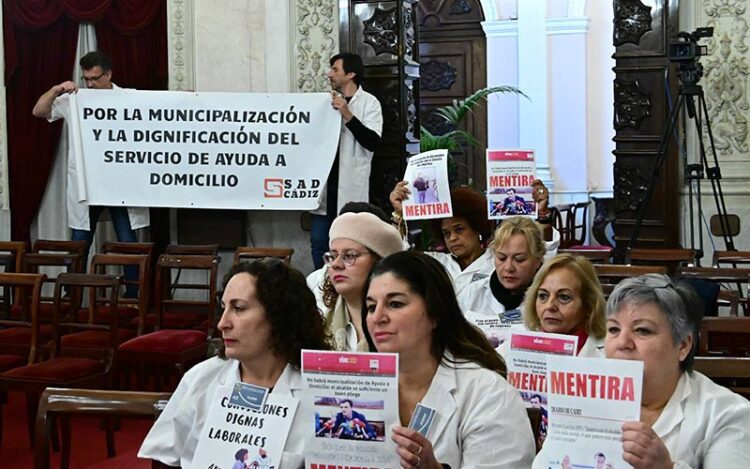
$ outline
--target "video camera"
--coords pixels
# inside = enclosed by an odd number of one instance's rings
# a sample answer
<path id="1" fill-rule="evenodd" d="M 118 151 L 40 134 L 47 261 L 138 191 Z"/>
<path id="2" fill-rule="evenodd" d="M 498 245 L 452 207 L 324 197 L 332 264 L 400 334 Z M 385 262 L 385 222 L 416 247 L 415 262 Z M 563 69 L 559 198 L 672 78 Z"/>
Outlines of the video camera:
<path id="1" fill-rule="evenodd" d="M 691 33 L 685 32 L 679 32 L 677 35 L 677 42 L 669 43 L 668 53 L 668 57 L 670 61 L 681 63 L 694 61 L 701 56 L 708 55 L 707 46 L 697 44 L 699 39 L 713 36 L 713 27 L 701 27 Z"/>

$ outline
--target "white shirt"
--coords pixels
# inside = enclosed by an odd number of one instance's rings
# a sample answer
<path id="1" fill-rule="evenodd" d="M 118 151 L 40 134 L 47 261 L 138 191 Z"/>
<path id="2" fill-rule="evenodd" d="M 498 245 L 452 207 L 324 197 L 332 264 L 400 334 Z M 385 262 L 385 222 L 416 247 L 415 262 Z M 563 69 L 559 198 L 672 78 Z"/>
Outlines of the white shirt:
<path id="1" fill-rule="evenodd" d="M 427 436 L 432 443 L 436 460 L 455 469 L 485 468 L 528 469 L 534 459 L 535 447 L 527 412 L 517 392 L 497 373 L 470 362 L 466 363 L 451 364 L 452 354 L 446 353 L 421 403 L 437 410 L 433 424 Z"/>
<path id="2" fill-rule="evenodd" d="M 457 296 L 469 283 L 487 278 L 494 272 L 494 252 L 490 249 L 486 249 L 483 254 L 463 270 L 461 268 L 455 257 L 449 253 L 429 251 L 424 252 L 438 261 L 447 271 L 453 283 L 456 294 Z"/>
<path id="3" fill-rule="evenodd" d="M 48 122 L 53 122 L 60 119 L 65 119 L 68 135 L 68 144 L 66 180 L 66 204 L 69 228 L 89 231 L 91 229 L 89 219 L 89 203 L 80 201 L 76 176 L 76 162 L 74 146 L 74 126 L 70 121 L 70 94 L 66 93 L 56 98 L 53 102 Z M 128 207 L 128 214 L 132 230 L 149 226 L 149 209 L 144 207 Z M 113 84 L 113 90 L 121 89 Z"/>
<path id="4" fill-rule="evenodd" d="M 368 150 L 356 141 L 353 134 L 346 126 L 342 117 L 342 122 L 338 149 L 339 167 L 337 207 L 341 208 L 348 202 L 369 202 L 369 182 L 373 152 Z M 377 98 L 359 86 L 348 104 L 349 109 L 356 118 L 366 127 L 382 136 L 383 120 L 381 106 Z M 311 213 L 326 215 L 327 197 L 327 191 L 323 189 L 319 208 Z"/>
<path id="5" fill-rule="evenodd" d="M 239 361 L 232 359 L 224 360 L 215 356 L 191 368 L 183 377 L 164 410 L 146 437 L 138 453 L 138 457 L 156 460 L 171 466 L 190 467 L 213 398 L 218 387 L 232 384 L 240 380 Z M 298 408 L 290 429 L 279 466 L 281 468 L 304 468 L 303 448 L 306 431 L 313 425 L 305 421 L 303 410 Z M 299 397 L 302 391 L 302 382 L 300 372 L 288 364 L 273 389 L 273 393 L 277 393 Z"/>
<path id="6" fill-rule="evenodd" d="M 674 467 L 682 469 L 690 468 L 717 469 L 742 468 L 750 467 L 750 402 L 744 398 L 713 382 L 705 376 L 697 372 L 687 372 L 682 375 L 672 396 L 653 427 L 666 446 L 674 463 Z"/>

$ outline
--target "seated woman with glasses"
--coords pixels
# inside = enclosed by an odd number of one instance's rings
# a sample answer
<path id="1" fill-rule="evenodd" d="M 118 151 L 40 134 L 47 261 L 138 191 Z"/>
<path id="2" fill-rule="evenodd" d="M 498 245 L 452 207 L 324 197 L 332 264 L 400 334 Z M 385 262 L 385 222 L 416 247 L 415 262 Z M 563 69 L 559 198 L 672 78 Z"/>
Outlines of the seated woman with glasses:
<path id="1" fill-rule="evenodd" d="M 533 459 L 535 448 L 527 413 L 518 394 L 504 379 L 505 365 L 483 334 L 467 322 L 459 308 L 450 279 L 444 269 L 435 259 L 414 250 L 391 255 L 375 265 L 366 286 L 366 304 L 362 311 L 362 321 L 366 323 L 366 339 L 372 351 L 399 353 L 399 409 L 400 425 L 393 427 L 392 439 L 396 444 L 401 467 L 410 468 L 529 468 Z M 418 403 L 435 409 L 436 415 L 426 437 L 407 426 Z"/>
<path id="2" fill-rule="evenodd" d="M 159 461 L 170 466 L 191 467 L 198 441 L 203 431 L 208 411 L 213 401 L 218 386 L 232 386 L 236 381 L 269 388 L 274 395 L 283 394 L 299 397 L 303 389 L 300 371 L 302 349 L 330 350 L 330 342 L 312 292 L 307 288 L 304 275 L 276 259 L 264 259 L 256 262 L 235 264 L 224 278 L 222 300 L 223 313 L 218 323 L 224 341 L 218 357 L 211 358 L 190 369 L 183 377 L 167 405 L 142 444 L 138 457 Z M 302 454 L 305 431 L 308 425 L 299 409 L 294 417 L 279 467 L 304 468 L 304 460 Z"/>
<path id="3" fill-rule="evenodd" d="M 667 275 L 649 274 L 621 281 L 610 295 L 606 308 L 607 326 L 605 349 L 607 358 L 639 360 L 644 362 L 643 386 L 640 421 L 623 423 L 622 447 L 624 460 L 637 469 L 682 468 L 721 468 L 748 467 L 750 449 L 750 403 L 740 396 L 714 383 L 707 377 L 692 370 L 698 328 L 700 324 L 703 309 L 697 296 L 690 286 L 674 283 Z"/>
<path id="4" fill-rule="evenodd" d="M 326 265 L 326 279 L 323 285 L 323 302 L 327 309 L 324 313 L 327 328 L 333 336 L 336 350 L 347 351 L 366 351 L 367 347 L 360 315 L 365 282 L 372 267 L 378 260 L 391 254 L 403 250 L 404 246 L 397 230 L 371 213 L 344 213 L 334 220 L 329 231 L 330 251 L 324 254 L 323 259 Z"/>
<path id="5" fill-rule="evenodd" d="M 545 262 L 535 276 L 531 285 L 526 291 L 526 299 L 522 307 L 524 326 L 530 330 L 551 333 L 574 335 L 578 337 L 578 356 L 591 357 L 604 357 L 604 338 L 606 333 L 605 300 L 599 280 L 592 264 L 585 258 L 568 254 L 560 254 Z M 506 341 L 498 350 L 504 357 L 510 345 Z"/>

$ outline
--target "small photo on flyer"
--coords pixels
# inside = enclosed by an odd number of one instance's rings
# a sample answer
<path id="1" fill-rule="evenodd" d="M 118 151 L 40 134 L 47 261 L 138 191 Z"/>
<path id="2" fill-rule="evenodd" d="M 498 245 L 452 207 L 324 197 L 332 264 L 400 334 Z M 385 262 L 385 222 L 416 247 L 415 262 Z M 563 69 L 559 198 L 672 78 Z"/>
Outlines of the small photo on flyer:
<path id="1" fill-rule="evenodd" d="M 384 401 L 380 400 L 371 400 L 348 398 L 326 397 L 319 397 L 314 401 L 315 415 L 315 437 L 369 441 L 381 441 L 385 440 Z"/>

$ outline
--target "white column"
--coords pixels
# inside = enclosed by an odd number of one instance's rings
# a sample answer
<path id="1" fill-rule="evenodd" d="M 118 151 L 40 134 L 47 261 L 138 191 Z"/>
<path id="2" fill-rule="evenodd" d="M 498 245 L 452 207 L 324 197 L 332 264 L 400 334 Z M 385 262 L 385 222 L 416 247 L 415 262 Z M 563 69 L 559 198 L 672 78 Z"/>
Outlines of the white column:
<path id="1" fill-rule="evenodd" d="M 168 0 L 168 16 L 167 20 L 168 26 L 168 44 L 169 90 L 196 90 L 195 67 L 195 9 L 194 0 Z"/>
<path id="2" fill-rule="evenodd" d="M 518 25 L 516 20 L 502 20 L 500 21 L 486 21 L 482 23 L 486 36 L 487 70 L 487 87 L 506 85 L 519 87 L 518 64 Z M 519 97 L 515 95 L 493 95 L 487 101 L 488 129 L 488 149 L 515 148 L 519 147 Z"/>
<path id="3" fill-rule="evenodd" d="M 522 89 L 531 99 L 521 99 L 519 103 L 519 144 L 521 148 L 535 150 L 537 165 L 537 175 L 551 189 L 555 186 L 550 171 L 548 156 L 548 134 L 549 130 L 547 68 L 547 46 L 545 25 L 546 7 L 546 0 L 524 0 L 518 2 L 518 58 L 519 80 Z"/>

